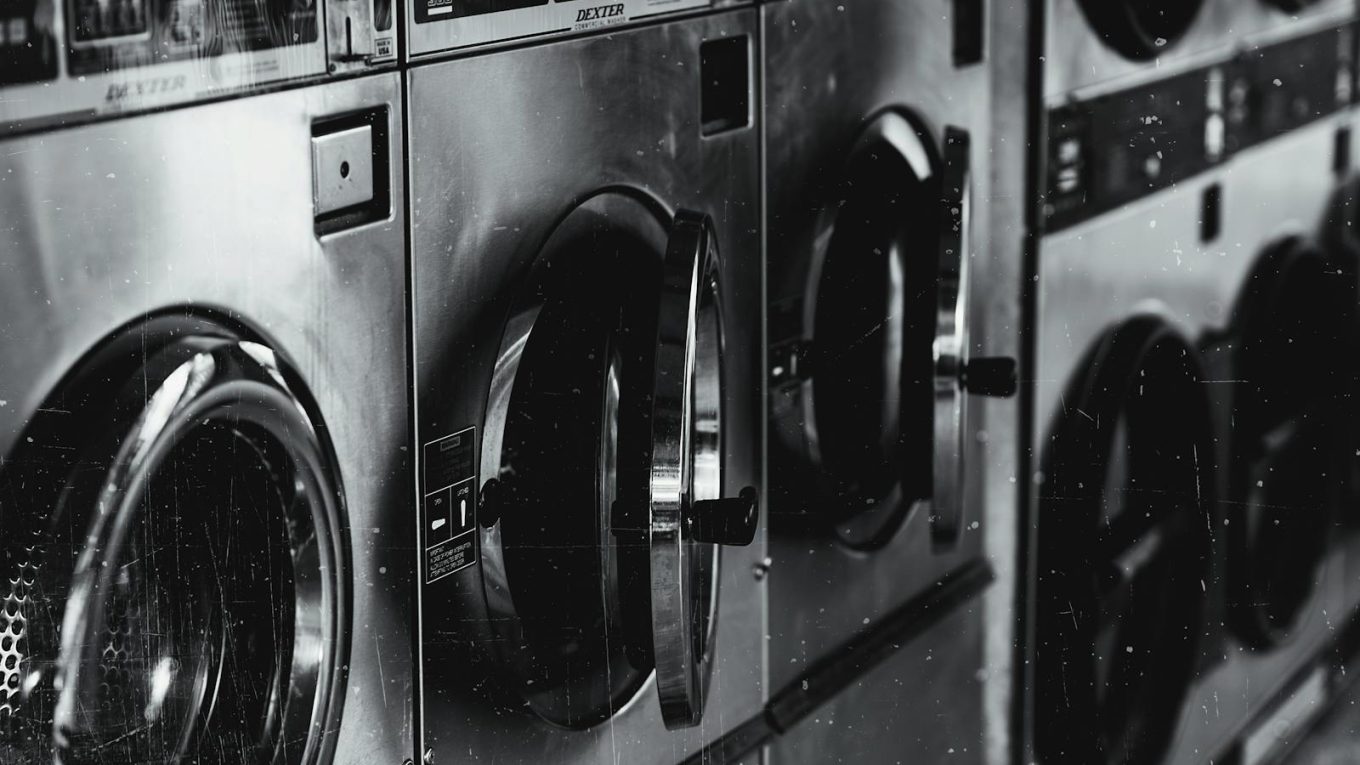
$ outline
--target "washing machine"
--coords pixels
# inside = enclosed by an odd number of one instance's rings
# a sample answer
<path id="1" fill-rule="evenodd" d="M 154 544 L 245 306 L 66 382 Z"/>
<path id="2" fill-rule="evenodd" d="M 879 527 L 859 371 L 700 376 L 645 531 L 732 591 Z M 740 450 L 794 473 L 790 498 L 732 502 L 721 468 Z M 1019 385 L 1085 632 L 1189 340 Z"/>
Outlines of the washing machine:
<path id="1" fill-rule="evenodd" d="M 759 256 L 759 138 L 755 94 L 758 38 L 754 11 L 723 12 L 412 67 L 408 79 L 417 506 L 420 530 L 420 741 L 425 761 L 677 763 L 760 709 L 765 692 L 765 616 L 762 425 L 762 268 Z"/>
<path id="2" fill-rule="evenodd" d="M 984 540 L 984 488 L 1000 455 L 1013 448 L 1014 408 L 985 409 L 986 396 L 1007 397 L 1015 388 L 1014 335 L 973 330 L 974 322 L 1017 314 L 1019 271 L 994 262 L 985 246 L 993 168 L 986 2 L 963 2 L 940 6 L 870 0 L 842 3 L 783 0 L 761 5 L 764 37 L 766 245 L 769 357 L 770 677 L 777 723 L 770 749 L 772 762 L 822 762 L 831 753 L 860 761 L 959 759 L 979 763 L 984 755 L 985 614 L 979 597 L 994 576 Z M 1015 505 L 1006 470 L 1000 502 Z"/>
<path id="3" fill-rule="evenodd" d="M 1262 762 L 1281 738 L 1275 710 L 1293 718 L 1325 697 L 1318 661 L 1344 618 L 1344 551 L 1333 545 L 1341 470 L 1336 430 L 1345 398 L 1346 361 L 1325 350 L 1345 344 L 1354 302 L 1353 270 L 1316 243 L 1345 140 L 1345 111 L 1352 97 L 1352 10 L 1341 5 L 1317 5 L 1285 31 L 1265 23 L 1277 12 L 1205 4 L 1174 33 L 1148 34 L 1165 53 L 1129 49 L 1112 29 L 1078 44 L 1063 36 L 1062 2 L 1047 5 L 1043 78 L 1032 333 L 1032 485 L 1026 565 L 1030 574 L 1024 757 L 1040 762 Z M 1126 38 L 1141 15 L 1158 4 L 1127 4 Z M 1167 23 L 1175 16 L 1169 4 L 1147 22 Z M 1102 29 L 1093 8 L 1082 8 L 1093 31 Z"/>
<path id="4" fill-rule="evenodd" d="M 0 462 L 0 759 L 8 763 L 402 761 L 412 755 L 412 534 L 407 500 L 408 384 L 405 325 L 404 196 L 400 78 L 388 73 L 11 137 L 3 141 L 1 283 Z"/>

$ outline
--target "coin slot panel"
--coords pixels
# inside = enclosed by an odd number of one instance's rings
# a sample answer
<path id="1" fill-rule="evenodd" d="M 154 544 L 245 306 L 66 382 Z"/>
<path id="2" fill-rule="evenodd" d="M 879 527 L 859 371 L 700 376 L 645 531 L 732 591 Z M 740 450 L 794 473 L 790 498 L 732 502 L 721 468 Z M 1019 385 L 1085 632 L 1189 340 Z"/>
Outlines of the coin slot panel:
<path id="1" fill-rule="evenodd" d="M 319 237 L 385 219 L 391 214 L 390 116 L 387 106 L 325 119 L 314 123 L 312 129 L 315 230 Z M 360 148 L 363 141 L 370 144 L 367 150 Z M 344 140 L 346 145 L 326 146 Z"/>
<path id="2" fill-rule="evenodd" d="M 711 136 L 747 127 L 751 124 L 751 56 L 749 35 L 702 42 L 700 48 L 701 104 L 701 132 L 703 136 Z"/>

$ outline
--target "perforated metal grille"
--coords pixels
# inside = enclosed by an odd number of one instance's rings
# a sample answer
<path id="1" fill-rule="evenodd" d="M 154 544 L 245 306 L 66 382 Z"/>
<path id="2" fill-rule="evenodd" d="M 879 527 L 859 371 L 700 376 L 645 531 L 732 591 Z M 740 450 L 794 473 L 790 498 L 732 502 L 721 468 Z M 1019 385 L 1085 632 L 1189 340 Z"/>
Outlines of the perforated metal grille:
<path id="1" fill-rule="evenodd" d="M 6 580 L 3 603 L 0 607 L 0 732 L 8 732 L 12 719 L 19 709 L 22 689 L 22 679 L 27 661 L 28 612 L 33 606 L 32 594 L 38 571 L 34 557 L 35 548 L 29 547 L 24 549 L 24 558 L 17 567 L 13 576 Z"/>
<path id="2" fill-rule="evenodd" d="M 100 683 L 99 701 L 100 711 L 109 720 L 136 720 L 142 711 L 137 708 L 137 696 L 133 685 L 142 679 L 138 672 L 145 668 L 134 665 L 138 655 L 137 648 L 142 637 L 138 634 L 138 626 L 142 624 L 143 610 L 140 599 L 133 597 L 133 587 L 129 569 L 125 567 L 121 572 L 122 580 L 117 582 L 107 606 L 98 670 Z"/>

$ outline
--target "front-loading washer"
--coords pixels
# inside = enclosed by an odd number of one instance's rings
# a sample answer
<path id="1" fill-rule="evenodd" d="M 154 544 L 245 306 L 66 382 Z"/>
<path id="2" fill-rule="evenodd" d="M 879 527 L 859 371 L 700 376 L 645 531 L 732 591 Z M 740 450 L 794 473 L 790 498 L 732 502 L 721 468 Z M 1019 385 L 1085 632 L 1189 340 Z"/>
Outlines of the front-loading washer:
<path id="1" fill-rule="evenodd" d="M 979 598 L 991 576 L 978 577 L 963 591 L 938 586 L 972 565 L 991 569 L 985 550 L 984 495 L 997 455 L 1013 450 L 1014 404 L 985 408 L 970 393 L 1007 395 L 1014 386 L 1014 338 L 988 332 L 1018 311 L 1018 269 L 993 261 L 986 246 L 992 175 L 1023 170 L 991 165 L 991 72 L 985 49 L 989 3 L 954 3 L 945 12 L 919 4 L 869 0 L 842 4 L 786 0 L 761 5 L 764 37 L 766 253 L 769 353 L 770 672 L 772 689 L 804 689 L 800 720 L 783 714 L 770 753 L 774 762 L 819 762 L 830 752 L 867 760 L 956 758 L 979 762 L 984 755 L 984 612 Z M 914 620 L 924 620 L 918 634 L 873 659 L 878 635 L 917 630 Z M 946 592 L 949 601 L 923 611 L 916 604 Z M 838 682 L 824 682 L 832 665 L 841 667 Z"/>
<path id="2" fill-rule="evenodd" d="M 1254 763 L 1270 748 L 1254 732 L 1302 682 L 1332 639 L 1333 619 L 1342 619 L 1341 551 L 1328 544 L 1338 499 L 1327 478 L 1340 473 L 1334 435 L 1346 365 L 1327 349 L 1347 336 L 1348 271 L 1313 242 L 1333 181 L 1351 91 L 1353 30 L 1345 13 L 1333 11 L 1268 39 L 1223 37 L 1174 63 L 1065 91 L 1051 91 L 1045 68 L 1032 338 L 1033 486 L 1026 563 L 1030 572 L 1025 755 L 1038 761 L 1198 762 L 1240 756 Z M 1282 371 L 1286 358 L 1307 360 L 1295 379 Z M 1048 46 L 1065 46 L 1050 19 Z"/>
<path id="3" fill-rule="evenodd" d="M 760 710 L 765 686 L 761 383 L 762 271 L 759 255 L 759 133 L 755 98 L 756 18 L 754 11 L 732 11 L 419 66 L 409 69 L 416 451 L 420 540 L 420 735 L 424 757 L 439 763 L 472 756 L 506 762 L 676 762 Z"/>
<path id="4" fill-rule="evenodd" d="M 389 73 L 5 139 L 0 204 L 4 216 L 0 388 L 0 583 L 0 758 L 7 762 L 325 762 L 360 759 L 399 762 L 411 755 L 411 528 L 407 513 L 407 413 L 400 79 Z"/>

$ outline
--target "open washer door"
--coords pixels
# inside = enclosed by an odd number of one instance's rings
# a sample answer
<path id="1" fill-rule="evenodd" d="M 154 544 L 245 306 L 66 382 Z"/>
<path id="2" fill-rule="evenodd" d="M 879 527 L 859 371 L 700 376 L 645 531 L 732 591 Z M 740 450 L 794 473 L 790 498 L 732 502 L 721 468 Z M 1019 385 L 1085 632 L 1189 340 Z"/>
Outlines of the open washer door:
<path id="1" fill-rule="evenodd" d="M 963 390 L 1004 396 L 1014 391 L 1014 362 L 1009 359 L 967 359 L 966 304 L 970 189 L 968 132 L 946 127 L 942 152 L 912 118 L 896 110 L 886 110 L 871 119 L 852 147 L 835 204 L 827 207 L 821 237 L 815 243 L 802 304 L 801 335 L 777 365 L 772 405 L 773 435 L 818 481 L 819 498 L 808 513 L 813 526 L 829 527 L 851 548 L 870 549 L 888 542 L 916 505 L 930 501 L 934 542 L 947 547 L 956 542 L 960 528 L 965 424 Z"/>
<path id="2" fill-rule="evenodd" d="M 607 720 L 637 693 L 653 670 L 666 726 L 693 726 L 701 719 L 711 666 L 718 591 L 719 544 L 750 544 L 757 528 L 757 498 L 752 488 L 724 500 L 723 330 L 718 262 L 708 218 L 682 210 L 671 217 L 641 194 L 619 189 L 590 197 L 565 217 L 545 244 L 530 283 L 508 319 L 489 398 L 482 463 L 492 477 L 482 489 L 483 570 L 490 625 L 501 636 L 491 646 L 529 710 L 556 725 L 583 729 Z"/>
<path id="3" fill-rule="evenodd" d="M 0 620 L 0 757 L 7 763 L 197 762 L 328 763 L 341 702 L 348 635 L 348 570 L 340 534 L 344 508 L 332 451 L 298 378 L 275 352 L 222 326 L 182 316 L 148 321 L 109 340 L 42 406 L 4 470 L 5 529 L 0 544 L 6 589 Z"/>
<path id="4" fill-rule="evenodd" d="M 1035 744 L 1040 763 L 1156 763 L 1173 738 L 1183 699 L 1193 679 L 1211 552 L 1208 536 L 1215 480 L 1208 404 L 1196 352 L 1164 319 L 1137 315 L 1099 340 L 1080 376 L 1070 385 L 1042 458 L 1043 485 L 1039 496 L 1034 614 Z"/>

